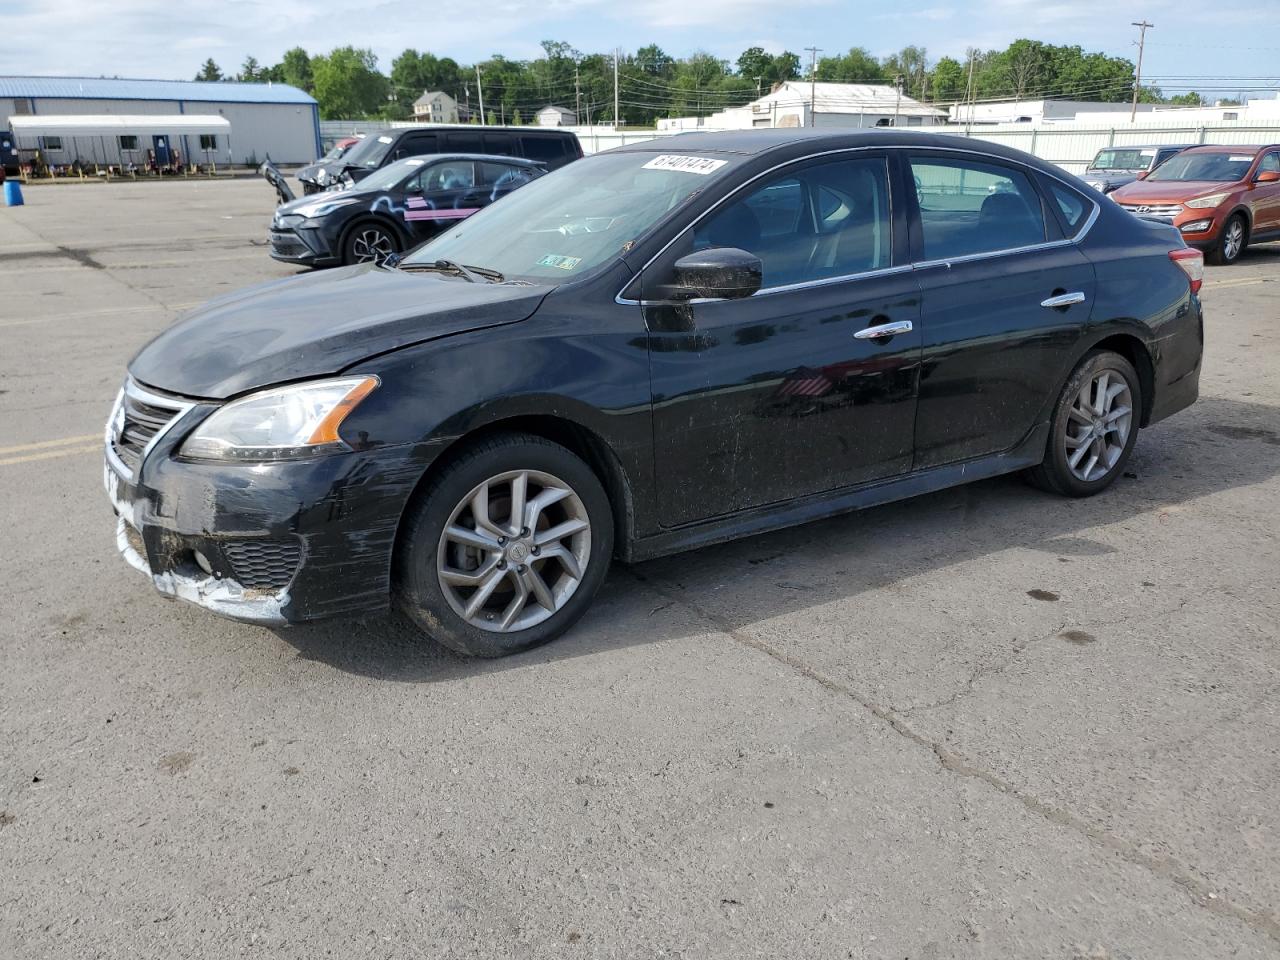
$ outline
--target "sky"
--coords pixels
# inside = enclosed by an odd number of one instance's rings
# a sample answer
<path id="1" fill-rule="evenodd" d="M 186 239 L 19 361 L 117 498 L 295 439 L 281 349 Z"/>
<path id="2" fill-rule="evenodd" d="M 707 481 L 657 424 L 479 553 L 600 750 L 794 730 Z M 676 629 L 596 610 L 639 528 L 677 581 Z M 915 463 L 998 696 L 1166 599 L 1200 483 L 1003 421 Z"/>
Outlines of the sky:
<path id="1" fill-rule="evenodd" d="M 1240 85 L 1221 80 L 1193 82 L 1174 77 L 1248 77 L 1261 95 L 1280 92 L 1280 19 L 1271 8 L 1274 0 L 1223 0 L 1175 5 L 1159 0 L 925 0 L 910 13 L 888 12 L 884 3 L 865 0 L 531 0 L 502 0 L 458 5 L 411 0 L 246 0 L 177 4 L 169 0 L 0 0 L 0 74 L 107 76 L 190 79 L 209 56 L 230 74 L 251 54 L 263 65 L 277 62 L 284 50 L 299 44 L 313 53 L 348 44 L 373 49 L 384 72 L 398 53 L 409 46 L 467 63 L 499 53 L 516 60 L 540 55 L 539 39 L 562 40 L 585 52 L 634 49 L 652 41 L 675 57 L 702 50 L 732 61 L 750 45 L 778 53 L 818 45 L 829 56 L 859 45 L 882 57 L 910 43 L 926 47 L 931 61 L 948 54 L 962 60 L 967 47 L 997 48 L 1021 36 L 1136 59 L 1137 30 L 1129 22 L 1146 18 L 1157 26 L 1149 31 L 1143 74 L 1168 92 Z"/>

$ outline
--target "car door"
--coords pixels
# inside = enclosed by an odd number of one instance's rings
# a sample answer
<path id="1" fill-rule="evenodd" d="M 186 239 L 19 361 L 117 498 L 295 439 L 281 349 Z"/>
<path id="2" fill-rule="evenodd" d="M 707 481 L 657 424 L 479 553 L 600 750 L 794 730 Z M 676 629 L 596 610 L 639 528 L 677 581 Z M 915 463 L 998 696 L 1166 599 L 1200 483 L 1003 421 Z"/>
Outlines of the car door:
<path id="1" fill-rule="evenodd" d="M 1280 173 L 1280 150 L 1272 150 L 1263 155 L 1254 174 L 1253 188 L 1250 192 L 1249 201 L 1252 207 L 1254 220 L 1253 231 L 1254 235 L 1269 235 L 1280 231 L 1280 182 L 1257 182 L 1257 177 L 1264 172 Z"/>
<path id="2" fill-rule="evenodd" d="M 469 216 L 477 210 L 476 162 L 468 159 L 446 158 L 425 166 L 406 186 L 405 219 L 414 237 L 420 240 L 433 236 L 449 225 Z"/>
<path id="3" fill-rule="evenodd" d="M 686 231 L 644 271 L 641 284 L 650 351 L 655 469 L 663 525 L 673 526 L 900 474 L 910 469 L 920 345 L 918 289 L 906 260 L 905 221 L 891 202 L 894 166 L 886 154 L 861 152 L 787 167 L 741 189 Z M 683 254 L 711 247 L 738 247 L 757 255 L 763 263 L 763 288 L 746 299 L 678 299 L 672 265 Z"/>
<path id="4" fill-rule="evenodd" d="M 960 152 L 914 151 L 907 155 L 912 191 L 913 255 L 922 297 L 922 366 L 915 432 L 917 470 L 1010 450 L 1029 434 L 1047 400 L 1061 388 L 1058 378 L 1065 353 L 1077 342 L 1094 300 L 1095 284 L 1093 265 L 1063 234 L 1059 220 L 1048 211 L 1031 173 L 1018 165 Z"/>

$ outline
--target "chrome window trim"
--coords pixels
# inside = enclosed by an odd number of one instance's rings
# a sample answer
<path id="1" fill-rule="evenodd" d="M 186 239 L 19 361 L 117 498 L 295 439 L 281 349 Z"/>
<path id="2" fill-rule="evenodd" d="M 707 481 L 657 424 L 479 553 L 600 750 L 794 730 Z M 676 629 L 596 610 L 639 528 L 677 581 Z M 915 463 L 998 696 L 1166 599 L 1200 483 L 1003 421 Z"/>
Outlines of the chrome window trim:
<path id="1" fill-rule="evenodd" d="M 154 447 L 166 434 L 197 405 L 193 402 L 181 400 L 149 391 L 129 376 L 119 394 L 107 423 L 105 448 L 106 456 L 112 467 L 123 479 L 136 480 L 144 463 Z M 114 449 L 113 425 L 126 395 L 150 406 L 174 410 L 174 415 L 156 433 L 143 448 L 139 455 L 137 470 L 132 470 L 120 460 Z"/>
<path id="2" fill-rule="evenodd" d="M 1020 160 L 996 156 L 980 150 L 946 146 L 893 145 L 867 145 L 829 150 L 786 161 L 765 170 L 741 184 L 689 223 L 648 260 L 624 285 L 615 297 L 615 303 L 624 306 L 673 303 L 692 304 L 723 302 L 728 298 L 698 298 L 676 301 L 645 300 L 625 298 L 622 294 L 633 283 L 637 282 L 647 269 L 686 233 L 735 195 L 760 179 L 792 165 L 823 157 L 862 152 L 921 151 L 970 155 L 1016 166 L 1028 172 L 1034 183 L 1034 175 L 1038 173 L 1057 181 L 1078 194 L 1093 208 L 1083 227 L 1072 237 L 1035 244 L 944 259 L 920 261 L 844 276 L 807 281 L 759 290 L 748 299 L 777 292 L 788 292 L 837 283 L 904 272 L 946 264 L 961 263 L 1036 250 L 1048 249 L 1080 243 L 1090 231 L 1101 214 L 1101 204 L 1056 173 L 1044 170 Z M 890 182 L 891 204 L 893 186 Z"/>

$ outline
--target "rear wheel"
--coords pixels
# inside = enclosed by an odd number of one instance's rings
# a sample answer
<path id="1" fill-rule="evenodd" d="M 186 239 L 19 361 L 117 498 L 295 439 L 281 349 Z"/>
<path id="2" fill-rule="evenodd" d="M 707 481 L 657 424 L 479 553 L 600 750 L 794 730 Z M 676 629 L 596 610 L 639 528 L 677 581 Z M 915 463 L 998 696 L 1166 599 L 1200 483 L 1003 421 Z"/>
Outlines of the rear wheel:
<path id="1" fill-rule="evenodd" d="M 391 229 L 374 221 L 365 221 L 355 225 L 349 232 L 344 243 L 343 262 L 347 265 L 370 262 L 381 263 L 400 250 L 399 239 Z"/>
<path id="2" fill-rule="evenodd" d="M 1040 488 L 1068 496 L 1082 497 L 1094 495 L 1109 486 L 1122 471 L 1136 441 L 1141 403 L 1141 385 L 1136 372 L 1127 359 L 1112 351 L 1093 351 L 1086 355 L 1070 376 L 1060 395 L 1053 416 L 1049 441 L 1043 462 L 1028 472 L 1028 479 Z"/>
<path id="3" fill-rule="evenodd" d="M 1218 241 L 1208 255 L 1210 262 L 1219 265 L 1229 265 L 1235 262 L 1243 252 L 1247 244 L 1247 227 L 1244 217 L 1238 213 L 1228 219 L 1224 226 Z"/>
<path id="4" fill-rule="evenodd" d="M 589 467 L 569 450 L 535 435 L 506 434 L 482 442 L 451 462 L 416 500 L 407 518 L 397 557 L 396 586 L 404 610 L 427 634 L 460 653 L 483 657 L 503 656 L 545 643 L 561 635 L 586 611 L 606 574 L 613 548 L 613 515 L 603 486 Z"/>

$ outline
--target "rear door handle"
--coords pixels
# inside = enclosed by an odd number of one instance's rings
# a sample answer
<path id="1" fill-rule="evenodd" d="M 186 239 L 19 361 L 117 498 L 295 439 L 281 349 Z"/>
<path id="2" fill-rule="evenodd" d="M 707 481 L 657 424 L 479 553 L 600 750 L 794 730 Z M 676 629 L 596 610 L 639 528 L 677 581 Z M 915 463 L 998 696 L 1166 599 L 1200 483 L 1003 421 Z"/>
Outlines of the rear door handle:
<path id="1" fill-rule="evenodd" d="M 911 321 L 897 321 L 889 323 L 868 327 L 855 332 L 854 337 L 858 339 L 879 339 L 913 331 L 913 325 Z"/>
<path id="2" fill-rule="evenodd" d="M 1041 306 L 1045 308 L 1060 308 L 1085 302 L 1087 296 L 1082 292 L 1071 292 L 1058 295 L 1056 295 L 1042 301 Z"/>

